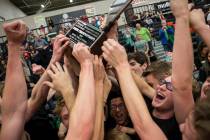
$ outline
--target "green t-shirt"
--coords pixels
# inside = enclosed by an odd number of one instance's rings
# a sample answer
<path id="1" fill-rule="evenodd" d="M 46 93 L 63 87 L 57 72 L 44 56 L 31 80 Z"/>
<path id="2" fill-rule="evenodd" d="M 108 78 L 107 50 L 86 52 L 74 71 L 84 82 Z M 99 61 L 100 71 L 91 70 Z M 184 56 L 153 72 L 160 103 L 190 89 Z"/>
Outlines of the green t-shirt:
<path id="1" fill-rule="evenodd" d="M 136 36 L 140 35 L 138 36 L 140 36 L 142 40 L 144 40 L 148 42 L 149 41 L 151 41 L 150 34 L 149 30 L 147 28 L 143 27 L 139 30 L 136 29 Z"/>

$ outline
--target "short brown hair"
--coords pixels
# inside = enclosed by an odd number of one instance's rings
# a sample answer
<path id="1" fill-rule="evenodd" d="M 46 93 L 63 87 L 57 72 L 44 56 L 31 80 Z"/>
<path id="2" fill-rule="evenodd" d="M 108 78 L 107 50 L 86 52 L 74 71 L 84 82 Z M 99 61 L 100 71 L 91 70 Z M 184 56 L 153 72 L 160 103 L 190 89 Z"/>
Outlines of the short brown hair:
<path id="1" fill-rule="evenodd" d="M 209 140 L 210 136 L 210 98 L 209 96 L 205 99 L 200 100 L 196 103 L 195 108 L 193 114 L 193 121 L 194 127 L 197 133 L 197 140 Z"/>
<path id="2" fill-rule="evenodd" d="M 129 61 L 133 59 L 134 60 L 138 62 L 139 64 L 143 65 L 144 63 L 149 64 L 149 60 L 145 53 L 141 52 L 136 52 L 134 53 L 129 53 L 128 55 L 128 59 Z"/>
<path id="3" fill-rule="evenodd" d="M 145 77 L 148 75 L 153 74 L 155 78 L 160 79 L 162 79 L 166 76 L 170 76 L 172 73 L 172 64 L 168 62 L 162 61 L 159 61 L 152 63 L 143 74 L 144 78 Z"/>

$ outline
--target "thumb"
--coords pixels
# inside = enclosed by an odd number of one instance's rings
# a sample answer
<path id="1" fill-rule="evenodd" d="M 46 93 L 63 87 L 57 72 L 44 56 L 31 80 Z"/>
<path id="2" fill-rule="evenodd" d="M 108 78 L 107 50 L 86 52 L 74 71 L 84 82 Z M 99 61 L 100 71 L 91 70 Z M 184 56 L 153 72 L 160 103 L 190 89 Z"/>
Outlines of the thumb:
<path id="1" fill-rule="evenodd" d="M 54 87 L 53 83 L 49 82 L 50 81 L 47 81 L 43 82 L 43 85 L 45 85 L 53 89 L 54 89 Z"/>

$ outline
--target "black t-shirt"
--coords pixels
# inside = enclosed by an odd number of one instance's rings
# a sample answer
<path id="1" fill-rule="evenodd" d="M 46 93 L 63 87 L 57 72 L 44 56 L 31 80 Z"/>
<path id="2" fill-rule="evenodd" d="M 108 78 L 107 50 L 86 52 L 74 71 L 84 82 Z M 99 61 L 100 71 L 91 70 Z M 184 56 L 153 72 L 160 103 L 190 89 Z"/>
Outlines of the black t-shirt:
<path id="1" fill-rule="evenodd" d="M 165 120 L 156 118 L 157 117 L 152 116 L 152 117 L 155 122 L 161 129 L 164 133 L 168 139 L 169 140 L 182 140 L 182 136 L 180 131 L 179 126 L 177 122 L 175 117 L 174 117 L 170 119 Z"/>

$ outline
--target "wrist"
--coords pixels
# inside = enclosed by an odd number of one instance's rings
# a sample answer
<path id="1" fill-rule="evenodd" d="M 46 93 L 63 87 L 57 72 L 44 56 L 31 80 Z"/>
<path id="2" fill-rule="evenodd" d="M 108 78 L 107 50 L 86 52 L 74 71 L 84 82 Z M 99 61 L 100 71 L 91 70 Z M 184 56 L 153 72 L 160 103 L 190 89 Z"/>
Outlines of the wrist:
<path id="1" fill-rule="evenodd" d="M 210 29 L 209 25 L 208 25 L 204 23 L 205 24 L 202 24 L 196 27 L 195 25 L 193 28 L 194 30 L 199 33 L 204 31 L 205 30 L 210 30 Z"/>
<path id="2" fill-rule="evenodd" d="M 60 61 L 61 60 L 56 57 L 54 56 L 53 55 L 50 61 L 50 64 L 55 64 L 55 63 Z"/>
<path id="3" fill-rule="evenodd" d="M 74 89 L 69 86 L 67 86 L 61 90 L 61 92 L 63 95 L 74 94 Z"/>
<path id="4" fill-rule="evenodd" d="M 8 45 L 9 47 L 12 46 L 22 46 L 22 43 L 15 43 L 17 42 L 8 41 Z M 18 48 L 20 47 L 16 47 L 14 48 Z"/>
<path id="5" fill-rule="evenodd" d="M 189 20 L 190 18 L 190 13 L 188 9 L 187 10 L 187 11 L 180 12 L 183 14 L 180 14 L 176 16 L 175 15 L 176 21 L 178 19 L 182 19 Z"/>
<path id="6" fill-rule="evenodd" d="M 89 67 L 92 67 L 93 65 L 92 61 L 88 60 L 85 61 L 80 64 L 81 65 L 81 69 Z"/>
<path id="7" fill-rule="evenodd" d="M 128 62 L 124 62 L 126 63 L 121 63 L 121 64 L 115 67 L 115 68 L 117 72 L 118 73 L 124 70 L 130 69 L 130 66 Z"/>

